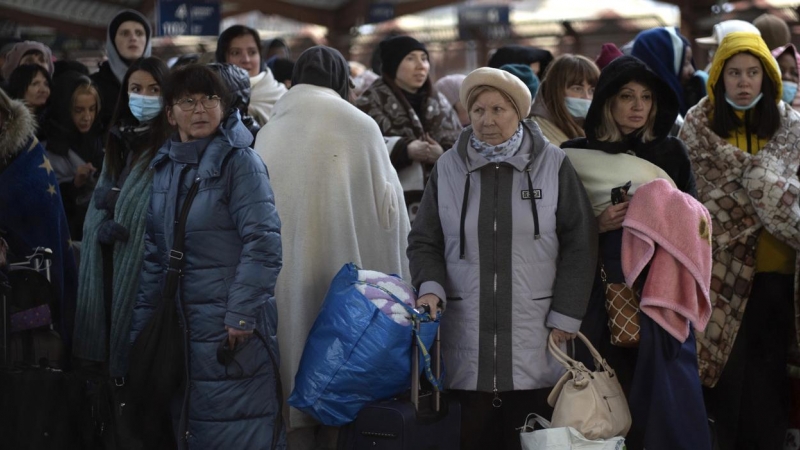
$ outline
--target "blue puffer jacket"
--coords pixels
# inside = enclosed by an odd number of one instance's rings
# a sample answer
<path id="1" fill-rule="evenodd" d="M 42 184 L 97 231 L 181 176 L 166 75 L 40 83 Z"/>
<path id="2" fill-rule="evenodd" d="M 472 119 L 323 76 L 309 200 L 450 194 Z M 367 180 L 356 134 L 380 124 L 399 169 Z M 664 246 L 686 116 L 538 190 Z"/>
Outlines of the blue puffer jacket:
<path id="1" fill-rule="evenodd" d="M 132 341 L 138 335 L 152 315 L 161 296 L 160 290 L 173 240 L 173 221 L 194 179 L 200 178 L 199 190 L 191 207 L 186 226 L 185 263 L 178 296 L 178 308 L 189 328 L 187 359 L 189 381 L 181 394 L 184 412 L 174 415 L 182 448 L 199 449 L 270 449 L 278 410 L 274 368 L 265 344 L 256 337 L 249 339 L 236 354 L 236 361 L 226 367 L 217 362 L 217 349 L 227 336 L 226 326 L 245 330 L 258 329 L 277 357 L 277 311 L 274 295 L 275 282 L 282 264 L 281 253 L 280 224 L 265 164 L 249 146 L 253 138 L 234 112 L 202 152 L 186 152 L 187 144 L 169 140 L 158 152 L 151 165 L 154 171 L 152 196 L 148 214 L 143 271 L 132 324 Z M 191 167 L 177 187 L 180 172 L 187 164 Z M 285 448 L 285 437 L 281 426 L 278 448 Z"/>

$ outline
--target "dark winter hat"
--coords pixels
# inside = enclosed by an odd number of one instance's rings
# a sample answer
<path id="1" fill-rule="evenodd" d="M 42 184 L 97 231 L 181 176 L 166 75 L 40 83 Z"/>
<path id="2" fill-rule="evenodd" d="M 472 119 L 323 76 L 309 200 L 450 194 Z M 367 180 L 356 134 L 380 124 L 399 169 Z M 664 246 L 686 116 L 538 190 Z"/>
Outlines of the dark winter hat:
<path id="1" fill-rule="evenodd" d="M 623 55 L 622 51 L 613 43 L 606 43 L 602 46 L 600 54 L 596 58 L 595 62 L 599 69 L 601 70 L 605 67 L 611 62 L 615 59 Z"/>
<path id="2" fill-rule="evenodd" d="M 113 43 L 118 30 L 122 23 L 129 21 L 133 21 L 142 24 L 143 28 L 145 29 L 147 42 L 149 42 L 151 37 L 150 33 L 151 33 L 150 25 L 142 15 L 132 10 L 124 10 L 114 17 L 114 18 L 109 25 L 109 37 Z"/>
<path id="3" fill-rule="evenodd" d="M 553 59 L 551 52 L 543 49 L 533 47 L 518 45 L 507 45 L 496 50 L 489 59 L 488 63 L 488 67 L 499 68 L 504 65 L 509 64 L 524 64 L 529 65 L 536 62 L 540 63 L 539 75 L 543 75 L 547 67 Z"/>
<path id="4" fill-rule="evenodd" d="M 507 64 L 500 67 L 500 69 L 510 73 L 516 76 L 527 86 L 531 93 L 532 98 L 534 99 L 539 88 L 540 82 L 538 78 L 530 67 L 529 65 L 521 64 Z"/>
<path id="5" fill-rule="evenodd" d="M 272 71 L 275 78 L 278 82 L 282 82 L 292 79 L 292 74 L 295 64 L 294 62 L 288 59 L 284 58 L 275 58 L 271 63 L 267 63 L 268 66 Z"/>
<path id="6" fill-rule="evenodd" d="M 409 36 L 398 36 L 383 40 L 380 44 L 380 50 L 382 65 L 381 64 L 382 73 L 387 75 L 394 79 L 398 68 L 404 57 L 413 51 L 420 50 L 428 54 L 426 47 L 421 43 L 415 39 Z"/>

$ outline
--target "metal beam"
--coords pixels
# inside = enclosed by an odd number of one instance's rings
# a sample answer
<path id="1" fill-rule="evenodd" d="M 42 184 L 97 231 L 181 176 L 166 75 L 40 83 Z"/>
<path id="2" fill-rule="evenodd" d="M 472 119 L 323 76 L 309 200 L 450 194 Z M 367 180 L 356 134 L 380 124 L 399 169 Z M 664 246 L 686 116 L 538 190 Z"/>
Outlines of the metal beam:
<path id="1" fill-rule="evenodd" d="M 84 25 L 33 14 L 13 9 L 0 6 L 0 16 L 11 18 L 16 22 L 27 25 L 51 27 L 62 33 L 75 36 L 101 40 L 105 40 L 106 36 L 106 28 L 101 28 Z"/>
<path id="2" fill-rule="evenodd" d="M 395 16 L 397 17 L 410 14 L 414 14 L 418 12 L 442 6 L 450 5 L 455 3 L 459 3 L 464 0 L 416 0 L 407 2 L 399 3 L 395 5 Z"/>

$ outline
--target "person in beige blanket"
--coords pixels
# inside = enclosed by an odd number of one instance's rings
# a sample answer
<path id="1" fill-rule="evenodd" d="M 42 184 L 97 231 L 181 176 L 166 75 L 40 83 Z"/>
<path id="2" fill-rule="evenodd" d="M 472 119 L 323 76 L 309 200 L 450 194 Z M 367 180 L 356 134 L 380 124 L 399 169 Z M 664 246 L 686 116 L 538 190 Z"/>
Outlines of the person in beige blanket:
<path id="1" fill-rule="evenodd" d="M 285 397 L 291 393 L 307 336 L 315 320 L 331 280 L 344 264 L 352 262 L 363 268 L 399 275 L 410 281 L 407 259 L 405 253 L 410 225 L 400 183 L 391 163 L 384 139 L 375 121 L 346 101 L 349 94 L 347 63 L 337 50 L 318 45 L 307 50 L 297 60 L 292 79 L 292 89 L 276 103 L 271 120 L 258 134 L 255 147 L 269 168 L 277 205 L 281 212 L 283 253 L 283 268 L 277 281 L 276 294 L 280 319 L 278 329 L 281 363 L 281 374 Z M 336 429 L 319 426 L 308 416 L 292 408 L 287 418 L 289 428 L 288 440 L 290 449 L 335 448 Z"/>

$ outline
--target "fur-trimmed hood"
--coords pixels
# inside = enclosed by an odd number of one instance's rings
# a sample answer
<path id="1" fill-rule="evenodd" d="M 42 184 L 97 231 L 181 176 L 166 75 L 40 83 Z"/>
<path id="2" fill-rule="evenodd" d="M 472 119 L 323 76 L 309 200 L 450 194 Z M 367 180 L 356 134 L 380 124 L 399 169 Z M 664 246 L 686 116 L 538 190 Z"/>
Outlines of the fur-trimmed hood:
<path id="1" fill-rule="evenodd" d="M 2 89 L 0 89 L 0 108 L 4 121 L 0 127 L 0 160 L 8 160 L 15 156 L 35 134 L 36 130 L 36 120 L 22 102 L 10 99 Z"/>

